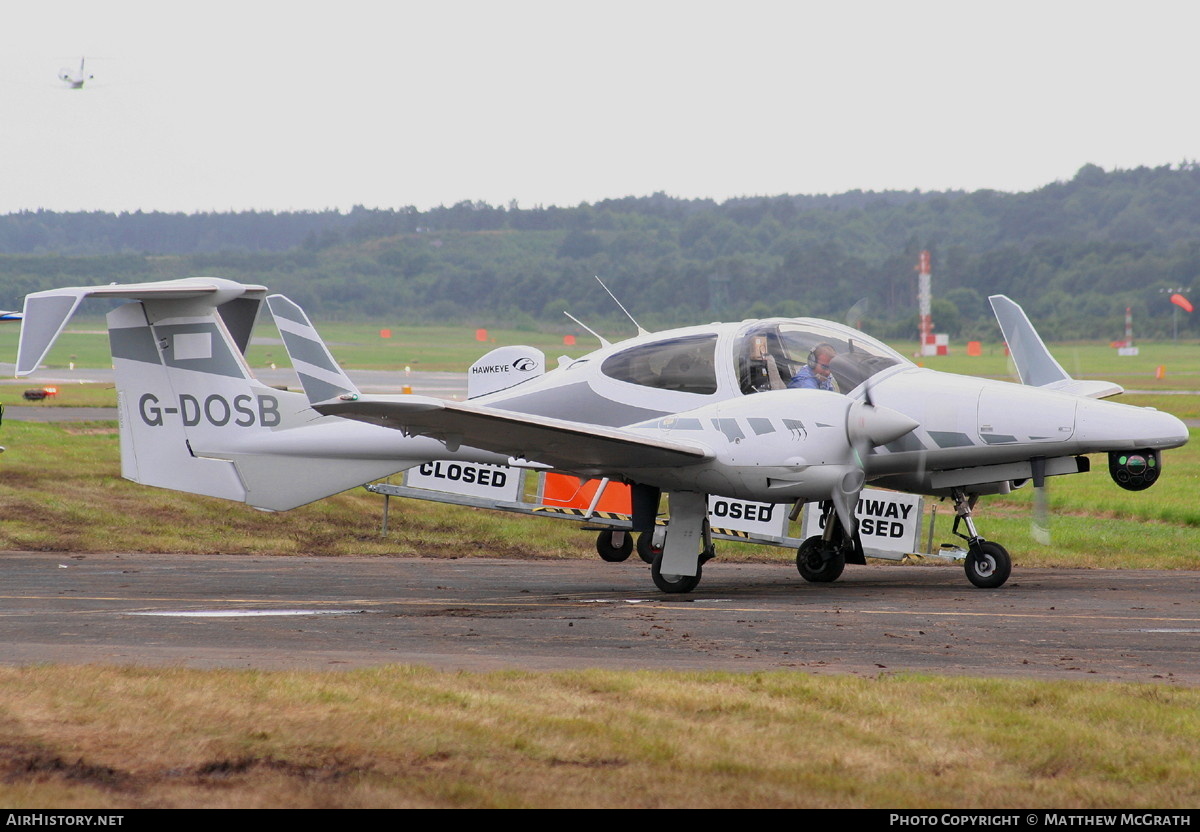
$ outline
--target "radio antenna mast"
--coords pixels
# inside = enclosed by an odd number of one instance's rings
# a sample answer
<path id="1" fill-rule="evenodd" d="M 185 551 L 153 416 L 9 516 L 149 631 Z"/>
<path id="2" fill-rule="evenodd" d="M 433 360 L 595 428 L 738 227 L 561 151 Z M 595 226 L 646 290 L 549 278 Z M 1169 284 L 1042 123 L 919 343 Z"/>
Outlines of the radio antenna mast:
<path id="1" fill-rule="evenodd" d="M 587 331 L 599 340 L 603 348 L 611 346 L 610 342 L 602 336 L 597 333 L 585 324 L 584 324 L 568 312 L 564 311 L 564 315 L 565 315 L 578 325 Z"/>
<path id="2" fill-rule="evenodd" d="M 596 274 L 595 278 L 618 306 L 621 310 L 631 321 L 636 326 L 638 336 L 651 334 L 644 330 L 641 326 L 608 288 Z"/>

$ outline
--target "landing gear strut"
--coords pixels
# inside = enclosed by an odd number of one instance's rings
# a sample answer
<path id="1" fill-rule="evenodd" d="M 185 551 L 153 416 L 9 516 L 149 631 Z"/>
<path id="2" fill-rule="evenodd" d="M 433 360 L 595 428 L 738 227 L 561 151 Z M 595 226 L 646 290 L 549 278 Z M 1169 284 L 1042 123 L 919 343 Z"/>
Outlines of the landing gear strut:
<path id="1" fill-rule="evenodd" d="M 965 569 L 968 580 L 978 588 L 996 588 L 1002 586 L 1011 575 L 1011 557 L 1005 548 L 997 543 L 984 540 L 978 533 L 973 522 L 972 513 L 975 498 L 967 496 L 964 490 L 959 488 L 952 491 L 956 514 L 952 533 L 968 542 L 968 553 L 965 563 Z M 963 534 L 958 531 L 961 522 L 966 528 L 968 534 Z"/>

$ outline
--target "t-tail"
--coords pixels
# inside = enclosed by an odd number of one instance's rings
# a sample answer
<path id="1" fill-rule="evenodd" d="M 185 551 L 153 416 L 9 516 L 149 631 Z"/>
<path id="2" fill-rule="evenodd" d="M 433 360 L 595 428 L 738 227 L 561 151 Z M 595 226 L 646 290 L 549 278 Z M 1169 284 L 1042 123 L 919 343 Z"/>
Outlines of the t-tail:
<path id="1" fill-rule="evenodd" d="M 266 289 L 217 278 L 190 278 L 166 282 L 58 289 L 27 296 L 16 371 L 22 377 L 36 370 L 80 303 L 87 297 L 132 300 L 110 312 L 107 319 L 118 397 L 122 476 L 138 483 L 243 502 L 263 509 L 284 510 L 384 477 L 438 455 L 436 442 L 396 441 L 394 432 L 315 413 L 305 395 L 270 388 L 254 378 L 243 356 Z"/>

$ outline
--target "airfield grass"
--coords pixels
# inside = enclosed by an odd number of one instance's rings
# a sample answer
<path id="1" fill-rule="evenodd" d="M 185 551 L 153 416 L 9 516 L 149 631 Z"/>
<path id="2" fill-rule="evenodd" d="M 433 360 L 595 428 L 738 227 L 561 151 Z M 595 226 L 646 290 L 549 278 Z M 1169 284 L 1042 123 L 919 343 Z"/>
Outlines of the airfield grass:
<path id="1" fill-rule="evenodd" d="M 466 325 L 393 326 L 384 321 L 348 323 L 318 321 L 318 330 L 336 359 L 348 368 L 400 370 L 407 366 L 414 370 L 463 372 L 484 353 L 500 345 L 523 344 L 543 349 L 552 368 L 559 354 L 577 357 L 600 346 L 593 336 L 581 330 L 487 329 L 485 341 L 477 340 L 477 329 Z M 1194 340 L 1139 343 L 1139 356 L 1122 357 L 1106 342 L 1069 342 L 1050 345 L 1051 351 L 1067 372 L 1077 378 L 1103 378 L 1133 389 L 1200 389 L 1200 343 Z M 63 369 L 73 362 L 78 367 L 103 367 L 111 365 L 106 326 L 102 317 L 75 317 L 44 362 L 46 368 Z M 1010 362 L 1001 343 L 983 342 L 980 356 L 968 356 L 964 344 L 955 344 L 949 355 L 914 358 L 921 365 L 948 372 L 1002 378 L 1012 378 Z M 263 315 L 257 324 L 247 358 L 251 367 L 290 366 L 285 349 L 269 316 Z M 0 327 L 0 355 L 16 356 L 19 327 Z M 890 344 L 902 354 L 912 356 L 917 345 L 912 341 L 897 341 Z M 613 341 L 633 335 L 632 331 L 606 333 Z M 564 345 L 564 336 L 573 333 L 576 345 Z M 381 338 L 380 331 L 389 328 L 392 337 Z M 1160 367 L 1164 377 L 1156 379 Z"/>
<path id="2" fill-rule="evenodd" d="M 611 671 L 449 673 L 408 666 L 316 673 L 61 666 L 0 668 L 0 803 L 9 808 L 285 807 L 294 808 L 443 807 L 455 808 L 652 807 L 768 808 L 773 807 L 1187 809 L 1200 801 L 1200 690 L 1179 687 L 882 675 L 871 678 L 767 672 L 745 674 Z"/>
<path id="3" fill-rule="evenodd" d="M 247 554 L 550 558 L 595 558 L 594 533 L 579 531 L 576 521 L 550 520 L 422 501 L 392 499 L 387 537 L 381 535 L 383 498 L 359 488 L 285 513 L 260 512 L 239 504 L 134 484 L 121 478 L 116 424 L 112 422 L 35 423 L 11 420 L 2 427 L 7 450 L 0 458 L 0 512 L 0 550 L 83 552 L 146 552 Z M 1191 444 L 1165 453 L 1163 482 L 1144 492 L 1124 492 L 1109 481 L 1105 456 L 1092 457 L 1092 474 L 1050 479 L 1050 546 L 1037 541 L 1032 534 L 1032 488 L 982 500 L 975 513 L 982 534 L 1007 546 L 1017 567 L 1200 568 L 1200 506 L 1193 498 L 1200 480 L 1200 444 Z M 720 541 L 720 559 L 793 561 L 792 550 Z M 937 512 L 933 545 L 953 542 L 951 503 L 928 500 L 925 513 Z"/>

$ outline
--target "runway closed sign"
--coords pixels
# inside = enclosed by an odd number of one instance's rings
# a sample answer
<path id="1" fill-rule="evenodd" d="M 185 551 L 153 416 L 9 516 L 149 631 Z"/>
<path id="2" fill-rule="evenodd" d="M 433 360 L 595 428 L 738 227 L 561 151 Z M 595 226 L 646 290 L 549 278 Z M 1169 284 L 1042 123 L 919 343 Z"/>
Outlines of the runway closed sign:
<path id="1" fill-rule="evenodd" d="M 871 489 L 866 489 L 861 492 L 856 511 L 861 539 L 865 553 L 907 553 L 916 551 L 922 522 L 922 499 L 916 495 Z M 805 538 L 823 533 L 823 517 L 816 502 L 805 506 L 801 535 Z"/>
<path id="2" fill-rule="evenodd" d="M 745 532 L 752 534 L 779 537 L 786 536 L 786 519 L 790 506 L 786 504 L 758 503 L 710 495 L 708 504 L 709 520 L 711 528 Z"/>
<path id="3" fill-rule="evenodd" d="M 475 463 L 437 461 L 425 463 L 407 471 L 405 481 L 406 486 L 451 493 L 491 498 L 502 501 L 515 502 L 521 497 L 519 491 L 521 480 L 518 471 L 507 466 Z"/>

